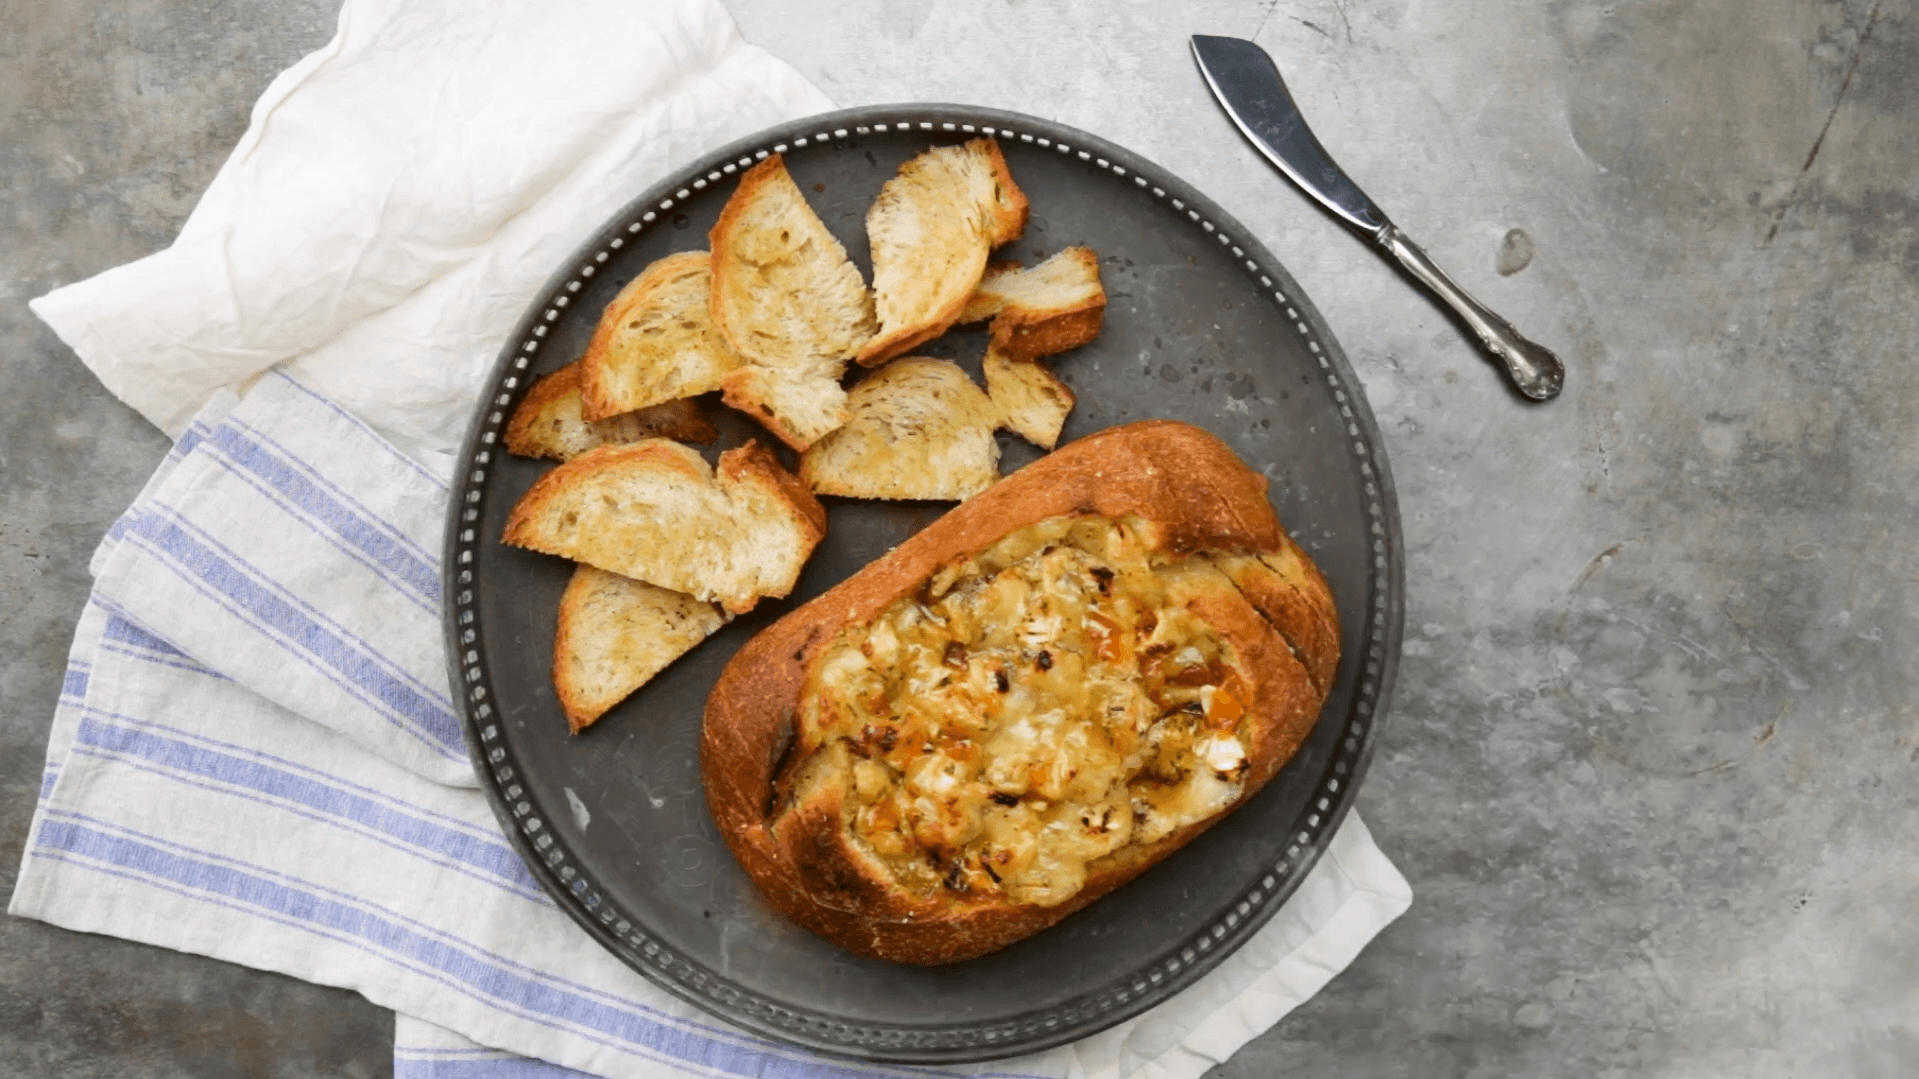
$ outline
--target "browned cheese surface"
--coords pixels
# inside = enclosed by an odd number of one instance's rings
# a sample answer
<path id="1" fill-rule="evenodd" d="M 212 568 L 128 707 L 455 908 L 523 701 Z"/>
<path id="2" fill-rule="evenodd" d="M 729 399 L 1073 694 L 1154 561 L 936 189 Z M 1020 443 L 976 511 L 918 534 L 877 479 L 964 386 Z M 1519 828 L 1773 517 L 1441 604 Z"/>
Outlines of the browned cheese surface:
<path id="1" fill-rule="evenodd" d="M 725 670 L 708 703 L 701 759 L 712 811 L 744 868 L 775 905 L 801 924 L 860 953 L 917 963 L 952 962 L 989 952 L 1054 923 L 1153 864 L 1249 797 L 1293 754 L 1316 718 L 1337 661 L 1337 627 L 1323 579 L 1286 536 L 1265 498 L 1265 482 L 1212 436 L 1182 423 L 1144 422 L 1087 437 L 1007 478 L 749 642 Z"/>

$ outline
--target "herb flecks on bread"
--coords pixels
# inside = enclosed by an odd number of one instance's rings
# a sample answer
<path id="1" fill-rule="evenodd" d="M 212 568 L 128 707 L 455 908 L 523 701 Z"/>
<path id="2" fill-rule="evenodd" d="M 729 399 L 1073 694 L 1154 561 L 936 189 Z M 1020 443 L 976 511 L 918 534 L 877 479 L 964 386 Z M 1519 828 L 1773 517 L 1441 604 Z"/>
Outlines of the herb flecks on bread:
<path id="1" fill-rule="evenodd" d="M 1075 394 L 1040 361 L 1012 360 L 997 348 L 990 345 L 982 363 L 988 396 L 1000 414 L 1000 424 L 1041 448 L 1051 450 L 1057 443 L 1065 422 L 1076 402 Z"/>
<path id="2" fill-rule="evenodd" d="M 716 603 L 735 614 L 751 610 L 762 596 L 785 597 L 826 529 L 825 513 L 809 490 L 756 441 L 722 454 L 715 470 L 694 449 L 658 439 L 627 445 L 601 446 L 551 470 L 535 482 L 510 512 L 503 536 L 505 543 L 567 558 Z"/>
<path id="3" fill-rule="evenodd" d="M 872 255 L 878 331 L 859 353 L 858 362 L 872 367 L 941 335 L 957 322 L 980 281 L 991 250 L 1020 236 L 1028 215 L 1028 201 L 1015 182 L 994 139 L 981 137 L 961 144 L 935 147 L 908 160 L 884 186 L 866 217 Z"/>
<path id="4" fill-rule="evenodd" d="M 577 567 L 560 601 L 552 671 L 554 685 L 571 731 L 577 734 L 727 622 L 728 616 L 714 605 L 688 595 L 582 564 Z"/>
<path id="5" fill-rule="evenodd" d="M 692 399 L 673 400 L 595 420 L 584 418 L 580 362 L 575 360 L 530 385 L 508 423 L 504 438 L 508 451 L 518 455 L 566 461 L 599 445 L 637 442 L 649 438 L 666 438 L 703 444 L 716 440 L 718 432 Z"/>
<path id="6" fill-rule="evenodd" d="M 931 148 L 901 164 L 866 214 L 873 266 L 873 291 L 775 154 L 744 172 L 708 236 L 712 251 L 672 253 L 649 264 L 606 305 L 584 357 L 531 387 L 508 427 L 507 448 L 564 462 L 532 487 L 508 517 L 505 542 L 571 559 L 578 564 L 561 606 L 552 675 L 570 726 L 577 733 L 725 622 L 766 596 L 786 596 L 825 531 L 825 515 L 812 492 L 855 498 L 959 501 L 979 495 L 999 481 L 997 429 L 1007 428 L 1049 450 L 1056 444 L 1075 397 L 1037 358 L 1084 344 L 1098 333 L 1105 303 L 1094 254 L 1072 247 L 1031 269 L 987 262 L 993 249 L 1020 236 L 1028 205 L 993 138 Z M 797 478 L 756 443 L 721 456 L 717 471 L 692 451 L 654 436 L 709 442 L 718 434 L 691 398 L 714 391 L 800 454 Z M 900 356 L 962 322 L 992 318 L 984 391 L 950 361 Z M 879 368 L 847 392 L 840 381 L 853 358 Z M 1239 577 L 1257 578 L 1262 563 L 1234 564 Z"/>
<path id="7" fill-rule="evenodd" d="M 786 444 L 801 451 L 846 421 L 845 395 L 838 382 L 848 362 L 875 332 L 873 302 L 857 267 L 807 203 L 776 153 L 745 172 L 711 232 L 711 317 L 729 346 L 745 363 L 723 378 L 723 397 L 728 404 L 752 415 Z"/>
<path id="8" fill-rule="evenodd" d="M 948 361 L 909 356 L 890 363 L 857 382 L 850 394 L 850 420 L 801 455 L 800 475 L 816 493 L 875 499 L 960 500 L 982 491 L 998 478 L 999 449 L 993 433 L 1000 421 L 999 410 L 962 369 Z"/>
<path id="9" fill-rule="evenodd" d="M 706 252 L 678 252 L 653 262 L 606 306 L 581 363 L 582 412 L 589 421 L 720 389 L 724 376 L 743 363 L 712 323 L 710 258 Z"/>

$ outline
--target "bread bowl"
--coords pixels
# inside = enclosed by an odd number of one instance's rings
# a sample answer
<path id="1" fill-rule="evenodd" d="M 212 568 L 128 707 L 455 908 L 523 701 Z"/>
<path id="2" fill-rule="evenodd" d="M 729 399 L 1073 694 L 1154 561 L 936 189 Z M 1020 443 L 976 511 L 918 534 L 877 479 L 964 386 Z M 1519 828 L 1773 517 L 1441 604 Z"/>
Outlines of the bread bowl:
<path id="1" fill-rule="evenodd" d="M 1315 722 L 1338 665 L 1338 628 L 1331 594 L 1317 569 L 1287 535 L 1266 498 L 1266 482 L 1209 433 L 1184 423 L 1148 420 L 1079 439 L 991 486 L 845 581 L 761 631 L 728 662 L 706 703 L 700 762 L 709 808 L 741 866 L 774 907 L 799 924 L 861 955 L 926 966 L 987 954 L 1057 923 L 1160 861 L 1255 794 L 1298 749 Z"/>

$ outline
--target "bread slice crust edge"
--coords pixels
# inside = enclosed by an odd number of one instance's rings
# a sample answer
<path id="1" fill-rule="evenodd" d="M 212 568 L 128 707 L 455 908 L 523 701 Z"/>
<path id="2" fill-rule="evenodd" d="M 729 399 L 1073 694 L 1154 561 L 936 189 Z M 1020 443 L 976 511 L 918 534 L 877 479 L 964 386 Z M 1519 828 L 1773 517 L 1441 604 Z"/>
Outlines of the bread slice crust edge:
<path id="1" fill-rule="evenodd" d="M 931 305 L 903 323 L 888 325 L 883 312 L 877 333 L 865 343 L 856 358 L 860 365 L 874 367 L 943 335 L 961 319 L 987 267 L 990 250 L 1014 240 L 1023 232 L 1030 210 L 1029 201 L 1015 181 L 995 138 L 975 138 L 953 149 L 980 155 L 990 173 L 994 196 L 990 202 L 978 206 L 979 232 L 971 249 L 960 254 L 964 269 L 956 270 L 951 279 L 934 283 Z M 885 228 L 885 214 L 897 207 L 909 214 L 911 209 L 890 201 L 885 189 L 866 217 L 869 235 L 879 234 Z M 901 166 L 900 174 L 887 184 L 889 190 L 902 181 L 926 155 L 922 153 Z M 876 302 L 883 272 L 880 262 L 883 254 L 876 238 L 874 254 Z"/>

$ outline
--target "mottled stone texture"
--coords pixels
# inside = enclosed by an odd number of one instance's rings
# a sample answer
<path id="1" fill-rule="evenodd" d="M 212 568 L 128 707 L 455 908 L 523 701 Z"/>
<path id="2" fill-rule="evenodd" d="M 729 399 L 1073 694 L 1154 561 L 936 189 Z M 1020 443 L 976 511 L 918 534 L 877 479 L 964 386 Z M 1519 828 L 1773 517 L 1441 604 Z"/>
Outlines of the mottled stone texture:
<path id="1" fill-rule="evenodd" d="M 95 544 L 167 449 L 166 438 L 104 392 L 60 341 L 26 309 L 29 298 L 166 246 L 246 125 L 251 104 L 273 76 L 331 36 L 337 8 L 329 3 L 249 0 L 138 0 L 102 5 L 5 0 L 0 6 L 0 302 L 0 574 L 0 806 L 0 891 L 11 892 L 39 784 L 47 731 L 72 630 L 88 589 L 87 560 Z M 220 1079 L 254 1076 L 373 1076 L 391 1072 L 391 1016 L 356 995 L 209 960 L 0 916 L 0 1075 Z"/>
<path id="2" fill-rule="evenodd" d="M 1323 993 L 1221 1067 L 1218 1076 L 1880 1076 L 1919 1074 L 1919 947 L 1909 914 L 1919 879 L 1914 660 L 1919 382 L 1909 370 L 1919 333 L 1919 21 L 1910 2 L 1505 0 L 1198 0 L 1192 3 L 1004 0 L 730 0 L 746 36 L 790 61 L 842 104 L 939 99 L 1015 108 L 1088 129 L 1151 157 L 1211 194 L 1276 251 L 1327 318 L 1363 378 L 1392 454 L 1409 556 L 1407 643 L 1393 708 L 1359 807 L 1415 887 L 1416 906 Z M 304 0 L 134 0 L 110 10 L 6 0 L 0 24 L 0 182 L 6 186 L 0 310 L 8 391 L 0 400 L 0 612 L 13 648 L 0 658 L 0 886 L 10 884 L 39 778 L 39 757 L 90 548 L 165 448 L 161 437 L 103 394 L 23 305 L 28 297 L 164 245 L 244 126 L 249 105 L 272 75 L 330 34 L 331 7 Z M 83 1075 L 355 1075 L 385 1071 L 389 1020 L 357 997 L 137 946 L 0 920 L 0 1073 Z M 1467 287 L 1569 361 L 1567 394 L 1543 408 L 1520 404 L 1448 319 L 1257 160 L 1207 98 L 1184 47 L 1194 31 L 1255 37 L 1275 55 L 1324 142 L 1387 211 Z"/>

